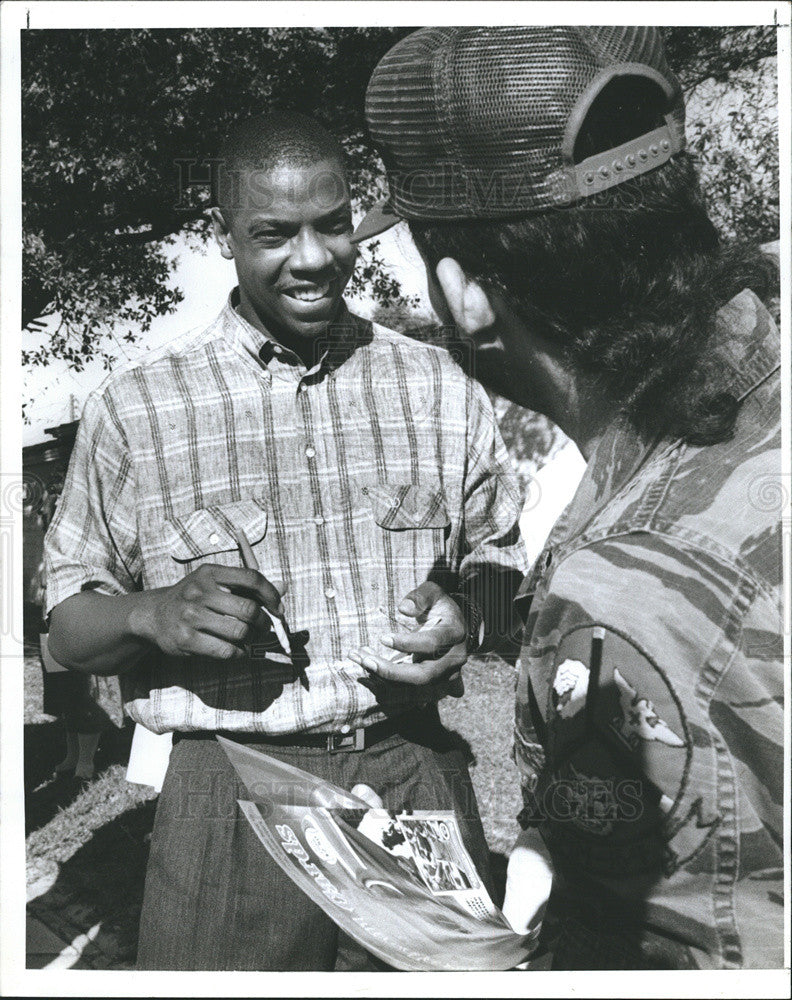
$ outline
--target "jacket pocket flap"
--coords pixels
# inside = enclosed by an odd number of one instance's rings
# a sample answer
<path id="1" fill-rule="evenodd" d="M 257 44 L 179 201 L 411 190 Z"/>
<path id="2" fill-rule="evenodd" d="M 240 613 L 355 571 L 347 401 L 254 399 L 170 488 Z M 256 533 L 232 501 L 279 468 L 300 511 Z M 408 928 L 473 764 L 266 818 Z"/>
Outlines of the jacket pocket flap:
<path id="1" fill-rule="evenodd" d="M 180 563 L 239 548 L 233 532 L 243 530 L 252 546 L 261 541 L 266 534 L 269 515 L 258 500 L 246 499 L 234 503 L 211 506 L 199 509 L 183 517 L 169 519 L 167 523 L 167 545 L 173 559 Z"/>
<path id="2" fill-rule="evenodd" d="M 407 484 L 381 483 L 361 485 L 361 492 L 370 505 L 376 521 L 381 527 L 392 530 L 443 528 L 450 524 L 443 490 L 411 483 Z"/>

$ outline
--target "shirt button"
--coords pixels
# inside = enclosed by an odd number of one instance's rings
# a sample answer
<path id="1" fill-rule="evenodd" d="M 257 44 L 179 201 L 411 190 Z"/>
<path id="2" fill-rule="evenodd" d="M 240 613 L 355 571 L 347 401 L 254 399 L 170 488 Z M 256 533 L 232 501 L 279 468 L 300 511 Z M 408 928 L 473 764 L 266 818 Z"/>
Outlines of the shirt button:
<path id="1" fill-rule="evenodd" d="M 392 508 L 396 508 L 400 507 L 401 501 L 398 497 L 394 497 L 391 501 L 390 505 L 391 505 Z"/>
<path id="2" fill-rule="evenodd" d="M 213 545 L 219 544 L 220 540 L 218 533 L 212 533 L 209 537 L 209 542 Z"/>
<path id="3" fill-rule="evenodd" d="M 309 458 L 314 458 L 316 453 L 314 448 L 312 447 L 307 447 L 305 450 L 305 455 Z"/>
<path id="4" fill-rule="evenodd" d="M 325 523 L 325 519 L 320 515 L 318 515 L 314 517 L 314 522 L 317 526 L 321 526 Z"/>
<path id="5" fill-rule="evenodd" d="M 348 724 L 343 724 L 340 729 L 341 733 L 346 734 L 350 732 L 352 727 Z"/>
<path id="6" fill-rule="evenodd" d="M 325 594 L 328 599 L 333 599 L 336 595 L 336 591 L 331 587 L 325 589 Z"/>

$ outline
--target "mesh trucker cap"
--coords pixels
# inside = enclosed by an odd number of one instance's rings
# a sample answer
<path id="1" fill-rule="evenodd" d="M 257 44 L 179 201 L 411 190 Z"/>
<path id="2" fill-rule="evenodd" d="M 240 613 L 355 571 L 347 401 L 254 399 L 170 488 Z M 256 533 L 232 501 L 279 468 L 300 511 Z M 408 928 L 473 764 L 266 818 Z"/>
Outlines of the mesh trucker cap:
<path id="1" fill-rule="evenodd" d="M 352 237 L 357 241 L 379 234 L 402 219 L 500 218 L 548 210 L 584 199 L 657 167 L 684 148 L 684 105 L 680 84 L 667 66 L 660 34 L 655 27 L 607 26 L 463 27 L 441 26 L 422 28 L 397 43 L 378 63 L 367 88 L 366 111 L 370 132 L 387 168 L 390 198 L 372 208 Z M 656 113 L 655 128 L 580 160 L 575 151 L 583 127 L 592 128 L 590 113 L 610 95 L 619 94 L 610 105 L 612 115 L 629 114 L 631 94 L 649 96 Z"/>

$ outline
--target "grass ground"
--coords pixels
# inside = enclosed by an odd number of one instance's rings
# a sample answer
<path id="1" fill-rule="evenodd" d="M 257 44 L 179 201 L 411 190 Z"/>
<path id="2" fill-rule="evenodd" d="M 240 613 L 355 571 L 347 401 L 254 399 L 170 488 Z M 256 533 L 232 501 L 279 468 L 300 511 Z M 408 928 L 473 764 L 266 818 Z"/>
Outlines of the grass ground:
<path id="1" fill-rule="evenodd" d="M 124 777 L 132 731 L 116 731 L 104 737 L 97 756 L 97 775 L 85 787 L 49 777 L 64 751 L 64 737 L 60 725 L 42 713 L 42 683 L 38 659 L 31 648 L 25 662 L 25 807 L 29 896 L 32 913 L 68 941 L 99 924 L 99 931 L 85 960 L 94 968 L 130 968 L 134 965 L 138 923 L 148 849 L 148 835 L 152 828 L 156 797 L 152 789 L 127 783 Z M 517 831 L 518 792 L 516 770 L 509 756 L 514 694 L 514 670 L 500 660 L 472 661 L 465 669 L 466 694 L 462 699 L 445 701 L 440 710 L 446 725 L 460 734 L 470 747 L 471 770 L 497 882 L 503 883 L 506 856 Z"/>

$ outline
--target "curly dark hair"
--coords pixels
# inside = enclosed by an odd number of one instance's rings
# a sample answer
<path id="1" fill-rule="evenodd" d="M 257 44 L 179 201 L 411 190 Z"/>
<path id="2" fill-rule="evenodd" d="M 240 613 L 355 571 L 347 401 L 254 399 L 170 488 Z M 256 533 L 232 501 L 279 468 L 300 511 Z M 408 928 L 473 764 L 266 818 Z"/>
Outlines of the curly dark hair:
<path id="1" fill-rule="evenodd" d="M 758 247 L 722 241 L 707 214 L 691 157 L 683 152 L 661 168 L 572 206 L 516 219 L 409 222 L 416 243 L 430 265 L 447 256 L 455 258 L 470 276 L 500 291 L 529 324 L 541 316 L 548 334 L 562 343 L 566 357 L 594 389 L 607 395 L 641 432 L 679 437 L 692 444 L 710 444 L 730 438 L 740 405 L 732 386 L 735 373 L 718 351 L 717 310 L 746 286 L 764 300 L 776 292 L 778 268 Z"/>

